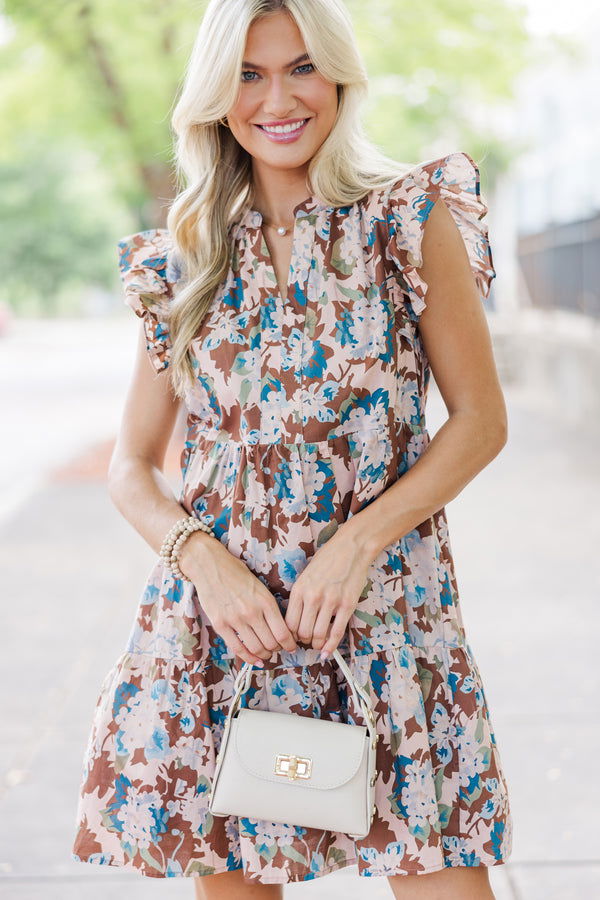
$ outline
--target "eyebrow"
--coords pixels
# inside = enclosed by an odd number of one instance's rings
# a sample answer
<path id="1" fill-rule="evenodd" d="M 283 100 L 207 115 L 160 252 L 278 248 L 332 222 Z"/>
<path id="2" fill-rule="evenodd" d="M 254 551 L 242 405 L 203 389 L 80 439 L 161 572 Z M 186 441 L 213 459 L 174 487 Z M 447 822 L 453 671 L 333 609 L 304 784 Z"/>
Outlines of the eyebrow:
<path id="1" fill-rule="evenodd" d="M 282 68 L 288 68 L 298 64 L 299 63 L 310 58 L 307 52 L 288 63 Z M 264 67 L 245 60 L 242 62 L 242 66 L 254 69 L 263 69 Z"/>

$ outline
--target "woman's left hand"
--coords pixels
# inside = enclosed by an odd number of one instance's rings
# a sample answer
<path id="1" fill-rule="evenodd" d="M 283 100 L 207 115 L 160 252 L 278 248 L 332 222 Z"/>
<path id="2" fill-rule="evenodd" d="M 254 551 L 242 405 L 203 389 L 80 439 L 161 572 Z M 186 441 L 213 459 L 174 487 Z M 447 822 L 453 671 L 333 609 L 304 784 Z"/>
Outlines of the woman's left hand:
<path id="1" fill-rule="evenodd" d="M 286 624 L 297 640 L 321 650 L 321 654 L 329 655 L 336 649 L 344 634 L 346 626 L 358 603 L 367 581 L 367 575 L 371 560 L 357 541 L 351 529 L 340 526 L 333 536 L 322 545 L 311 558 L 292 586 L 285 616 Z"/>

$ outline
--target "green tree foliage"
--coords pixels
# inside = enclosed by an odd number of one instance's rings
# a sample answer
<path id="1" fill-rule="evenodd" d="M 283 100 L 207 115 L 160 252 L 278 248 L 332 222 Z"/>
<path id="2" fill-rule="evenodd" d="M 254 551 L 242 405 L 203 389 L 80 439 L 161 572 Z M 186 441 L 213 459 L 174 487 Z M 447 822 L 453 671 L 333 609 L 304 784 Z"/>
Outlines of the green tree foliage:
<path id="1" fill-rule="evenodd" d="M 369 134 L 394 157 L 409 162 L 420 162 L 423 147 L 441 142 L 448 149 L 465 149 L 475 158 L 486 158 L 486 170 L 494 172 L 489 160 L 502 157 L 504 138 L 494 130 L 494 111 L 511 100 L 515 79 L 532 57 L 534 50 L 524 26 L 525 8 L 502 0 L 489 0 L 484 4 L 476 0 L 428 0 L 418 3 L 384 0 L 368 4 L 355 0 L 348 0 L 369 72 L 371 100 L 367 120 Z M 484 122 L 483 112 L 489 110 Z"/>

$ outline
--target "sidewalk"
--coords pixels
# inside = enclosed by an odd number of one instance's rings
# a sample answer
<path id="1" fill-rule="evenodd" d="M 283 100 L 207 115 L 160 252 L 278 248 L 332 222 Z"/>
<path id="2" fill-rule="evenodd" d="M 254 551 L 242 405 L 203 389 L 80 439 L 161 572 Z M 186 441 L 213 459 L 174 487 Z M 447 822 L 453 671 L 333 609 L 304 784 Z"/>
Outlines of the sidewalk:
<path id="1" fill-rule="evenodd" d="M 595 900 L 600 897 L 600 846 L 597 834 L 598 785 L 596 749 L 600 744 L 600 667 L 597 647 L 600 575 L 596 562 L 600 532 L 600 477 L 596 443 L 556 419 L 532 412 L 518 393 L 508 391 L 510 440 L 502 452 L 447 508 L 465 626 L 482 674 L 511 795 L 515 830 L 512 861 L 489 871 L 498 900 Z M 103 481 L 112 441 L 98 442 L 50 475 L 0 526 L 0 557 L 3 575 L 1 682 L 0 896 L 17 900 L 144 898 L 193 898 L 193 885 L 186 879 L 155 880 L 70 860 L 82 754 L 100 681 L 125 644 L 142 586 L 155 556 L 111 503 Z M 354 867 L 285 889 L 286 898 L 391 898 L 386 878 L 359 879 Z M 427 418 L 432 435 L 444 417 L 433 387 Z M 178 447 L 172 444 L 168 474 L 177 482 Z"/>

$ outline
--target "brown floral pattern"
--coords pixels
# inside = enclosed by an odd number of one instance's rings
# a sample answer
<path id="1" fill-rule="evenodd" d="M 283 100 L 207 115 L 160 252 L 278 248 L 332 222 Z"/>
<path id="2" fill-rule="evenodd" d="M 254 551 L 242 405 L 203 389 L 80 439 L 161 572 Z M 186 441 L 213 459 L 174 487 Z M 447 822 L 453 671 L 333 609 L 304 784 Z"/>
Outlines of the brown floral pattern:
<path id="1" fill-rule="evenodd" d="M 378 728 L 376 813 L 369 835 L 357 841 L 335 832 L 233 816 L 213 818 L 206 804 L 236 672 L 236 659 L 208 620 L 192 584 L 174 578 L 157 558 L 143 587 L 127 644 L 101 685 L 84 758 L 73 857 L 82 861 L 126 867 L 156 877 L 203 875 L 241 868 L 247 882 L 280 883 L 312 879 L 354 863 L 360 876 L 423 873 L 453 866 L 492 866 L 505 862 L 511 852 L 512 824 L 507 787 L 479 669 L 465 634 L 445 512 L 443 508 L 385 548 L 371 564 L 368 581 L 339 648 L 359 681 L 372 694 Z M 423 227 L 437 198 L 445 200 L 461 233 L 482 300 L 488 297 L 494 271 L 477 166 L 466 153 L 457 152 L 412 168 L 392 185 L 346 207 L 330 207 L 311 196 L 294 208 L 294 240 L 286 301 L 281 301 L 258 210 L 250 210 L 232 228 L 231 267 L 192 346 L 197 379 L 186 395 L 187 433 L 181 456 L 182 485 L 180 501 L 187 511 L 210 519 L 217 537 L 269 587 L 284 614 L 293 581 L 336 527 L 376 498 L 411 467 L 428 445 L 425 409 L 430 371 L 417 326 L 426 302 L 426 285 L 419 273 Z M 317 649 L 301 645 L 297 651 L 275 654 L 264 670 L 254 668 L 245 706 L 358 723 L 363 719 L 334 660 L 320 662 Z M 169 367 L 171 346 L 166 314 L 180 273 L 167 230 L 153 228 L 121 239 L 119 261 L 127 303 L 143 321 L 149 355 L 157 373 Z"/>

